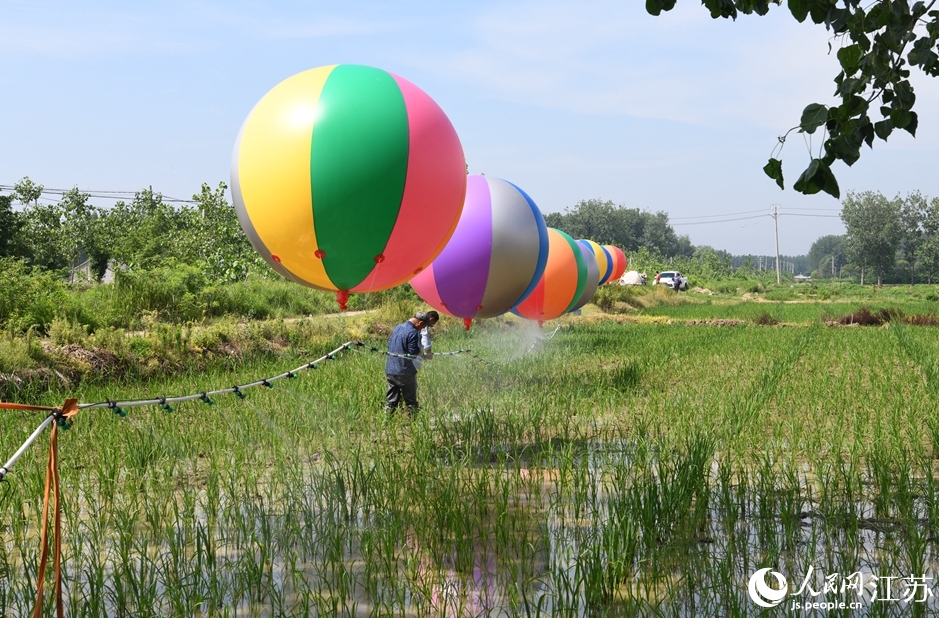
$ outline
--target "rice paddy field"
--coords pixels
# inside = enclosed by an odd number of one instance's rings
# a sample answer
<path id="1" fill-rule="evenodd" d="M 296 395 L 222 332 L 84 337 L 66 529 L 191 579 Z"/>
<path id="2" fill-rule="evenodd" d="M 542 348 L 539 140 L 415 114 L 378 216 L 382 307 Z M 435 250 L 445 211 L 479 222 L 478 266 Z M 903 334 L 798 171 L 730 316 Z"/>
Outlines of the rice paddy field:
<path id="1" fill-rule="evenodd" d="M 858 308 L 846 304 L 710 303 L 657 307 L 628 320 L 595 313 L 536 328 L 520 321 L 492 320 L 471 329 L 443 328 L 434 339 L 435 351 L 471 349 L 473 353 L 435 357 L 419 372 L 421 411 L 413 417 L 383 413 L 384 355 L 356 346 L 291 379 L 202 402 L 128 408 L 124 417 L 104 408 L 82 410 L 71 429 L 59 432 L 64 603 L 67 616 L 939 616 L 939 413 L 939 330 L 896 320 L 877 326 L 841 326 L 834 319 Z M 48 437 L 44 435 L 19 459 L 0 488 L 0 616 L 30 616 L 35 604 Z M 76 392 L 49 392 L 33 403 L 57 405 L 69 395 L 84 403 L 198 393 L 278 375 L 311 358 L 243 363 L 147 383 L 83 386 Z M 42 412 L 6 412 L 0 428 L 0 460 L 11 456 L 43 419 Z M 911 301 L 899 308 L 908 315 L 926 312 L 928 301 Z M 44 615 L 54 615 L 52 594 L 45 594 Z M 365 342 L 383 349 L 384 339 Z"/>

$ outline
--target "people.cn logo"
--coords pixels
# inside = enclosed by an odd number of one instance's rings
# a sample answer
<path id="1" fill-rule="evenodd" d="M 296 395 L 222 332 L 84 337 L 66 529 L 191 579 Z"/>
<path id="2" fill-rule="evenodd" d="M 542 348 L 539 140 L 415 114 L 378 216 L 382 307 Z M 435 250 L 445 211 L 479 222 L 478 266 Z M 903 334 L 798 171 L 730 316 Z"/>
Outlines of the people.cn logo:
<path id="1" fill-rule="evenodd" d="M 769 568 L 758 569 L 749 579 L 748 586 L 748 592 L 753 602 L 762 607 L 767 608 L 774 607 L 782 602 L 788 593 L 788 586 L 786 578 L 779 572 L 773 571 Z M 765 580 L 765 575 L 770 572 L 776 581 L 777 588 L 773 588 L 768 585 Z"/>

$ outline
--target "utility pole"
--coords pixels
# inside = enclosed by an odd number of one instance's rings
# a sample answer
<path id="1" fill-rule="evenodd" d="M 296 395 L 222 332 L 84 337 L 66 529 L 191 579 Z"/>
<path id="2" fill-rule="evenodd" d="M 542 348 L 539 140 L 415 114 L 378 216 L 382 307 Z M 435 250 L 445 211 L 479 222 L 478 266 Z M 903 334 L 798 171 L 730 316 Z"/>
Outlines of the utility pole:
<path id="1" fill-rule="evenodd" d="M 781 278 L 779 258 L 778 224 L 778 211 L 779 205 L 775 204 L 772 206 L 773 210 L 772 216 L 774 219 L 775 230 L 776 250 L 776 264 L 777 284 L 781 284 Z"/>

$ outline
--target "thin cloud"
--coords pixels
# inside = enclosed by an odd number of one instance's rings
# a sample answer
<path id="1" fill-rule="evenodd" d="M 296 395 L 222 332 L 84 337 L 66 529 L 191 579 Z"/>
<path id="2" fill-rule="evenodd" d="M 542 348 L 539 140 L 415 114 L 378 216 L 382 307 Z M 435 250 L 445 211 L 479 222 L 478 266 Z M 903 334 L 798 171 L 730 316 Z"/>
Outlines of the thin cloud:
<path id="1" fill-rule="evenodd" d="M 828 33 L 796 22 L 781 9 L 778 17 L 751 18 L 747 23 L 713 21 L 701 7 L 685 7 L 659 17 L 649 16 L 640 6 L 603 2 L 570 4 L 557 2 L 539 5 L 537 11 L 527 4 L 498 7 L 468 23 L 472 42 L 463 49 L 426 58 L 422 64 L 439 73 L 454 73 L 476 85 L 479 96 L 518 103 L 531 104 L 582 114 L 604 114 L 650 118 L 717 126 L 729 120 L 776 128 L 780 117 L 797 118 L 803 105 L 830 94 L 830 80 L 837 71 L 837 61 L 819 56 L 827 50 Z M 778 21 L 792 21 L 779 28 Z"/>
<path id="2" fill-rule="evenodd" d="M 5 18 L 0 43 L 0 51 L 12 55 L 70 58 L 113 54 L 127 52 L 185 53 L 227 46 L 232 36 L 241 37 L 242 41 L 263 40 L 316 39 L 332 37 L 364 37 L 399 27 L 393 20 L 351 15 L 335 15 L 307 9 L 290 13 L 278 12 L 271 7 L 204 4 L 193 3 L 156 7 L 143 7 L 136 5 L 120 5 L 98 10 L 58 5 L 54 11 L 24 4 L 16 5 Z"/>

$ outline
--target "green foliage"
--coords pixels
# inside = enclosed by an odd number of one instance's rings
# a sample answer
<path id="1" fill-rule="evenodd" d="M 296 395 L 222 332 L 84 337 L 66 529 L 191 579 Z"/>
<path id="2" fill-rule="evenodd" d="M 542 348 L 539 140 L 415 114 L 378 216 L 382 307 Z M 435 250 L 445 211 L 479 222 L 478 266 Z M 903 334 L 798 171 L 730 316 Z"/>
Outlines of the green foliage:
<path id="1" fill-rule="evenodd" d="M 808 269 L 813 278 L 825 278 L 836 277 L 839 272 L 839 268 L 846 263 L 846 241 L 844 236 L 836 235 L 826 235 L 816 240 L 811 247 L 808 256 Z"/>
<path id="2" fill-rule="evenodd" d="M 69 266 L 69 253 L 63 241 L 64 235 L 62 217 L 62 212 L 58 204 L 41 204 L 37 202 L 26 207 L 22 214 L 22 226 L 21 230 L 27 247 L 27 258 L 31 264 L 47 270 L 63 270 Z"/>
<path id="3" fill-rule="evenodd" d="M 35 184 L 31 179 L 25 177 L 14 184 L 14 197 L 20 202 L 24 204 L 36 204 L 44 189 L 44 186 Z"/>
<path id="4" fill-rule="evenodd" d="M 933 232 L 926 235 L 920 248 L 918 256 L 925 271 L 931 281 L 939 275 L 939 234 Z"/>
<path id="5" fill-rule="evenodd" d="M 106 226 L 111 248 L 111 256 L 120 266 L 131 269 L 145 270 L 160 266 L 174 259 L 191 264 L 193 256 L 186 240 L 190 233 L 191 218 L 184 209 L 178 209 L 163 202 L 162 195 L 147 188 L 137 194 L 130 204 L 119 200 L 108 213 Z"/>
<path id="6" fill-rule="evenodd" d="M 31 346 L 24 337 L 15 337 L 5 333 L 0 333 L 0 374 L 11 374 L 18 371 L 21 372 L 34 366 L 36 363 L 31 352 Z M 0 400 L 5 399 L 0 396 Z"/>
<path id="7" fill-rule="evenodd" d="M 599 287 L 591 302 L 605 312 L 610 313 L 621 313 L 663 305 L 672 305 L 678 301 L 678 296 L 665 288 L 650 286 L 622 286 L 614 284 Z"/>
<path id="8" fill-rule="evenodd" d="M 77 266 L 82 259 L 91 259 L 94 276 L 99 279 L 106 269 L 108 256 L 108 242 L 103 227 L 103 211 L 87 203 L 89 195 L 74 188 L 64 193 L 60 201 L 56 203 L 40 203 L 38 199 L 43 189 L 42 185 L 36 185 L 26 176 L 15 185 L 14 195 L 0 199 L 0 255 L 21 256 L 31 264 L 49 270 L 63 271 L 67 268 Z M 14 196 L 26 207 L 19 213 L 9 210 L 9 205 Z"/>
<path id="9" fill-rule="evenodd" d="M 203 263 L 209 277 L 216 282 L 232 282 L 245 280 L 249 272 L 270 273 L 271 271 L 249 243 L 239 223 L 235 209 L 225 198 L 226 184 L 220 183 L 214 191 L 206 184 L 202 185 L 200 193 L 193 196 L 196 203 L 196 210 L 185 211 L 189 221 L 189 232 L 185 238 L 190 245 L 190 253 Z"/>
<path id="10" fill-rule="evenodd" d="M 705 245 L 694 248 L 693 254 L 682 256 L 666 256 L 643 247 L 636 251 L 628 254 L 629 269 L 647 273 L 651 283 L 652 273 L 668 270 L 677 270 L 689 278 L 689 285 L 701 285 L 705 282 L 717 281 L 735 275 L 731 257 L 728 252 L 715 249 Z"/>
<path id="11" fill-rule="evenodd" d="M 10 278 L 10 285 L 0 286 L 0 299 L 11 298 L 7 304 L 17 311 L 10 318 L 18 331 L 34 323 L 45 333 L 53 326 L 61 333 L 66 324 L 93 333 L 108 329 L 140 329 L 148 322 L 157 321 L 176 324 L 199 323 L 228 316 L 238 319 L 261 320 L 277 317 L 293 318 L 339 312 L 334 294 L 311 289 L 280 278 L 272 279 L 255 276 L 234 283 L 214 282 L 201 267 L 169 260 L 162 265 L 149 269 L 118 271 L 114 283 L 71 288 L 51 272 L 29 267 L 22 261 L 7 259 L 3 264 L 16 264 L 18 269 L 0 269 L 0 275 Z M 411 312 L 422 303 L 408 285 L 377 293 L 350 295 L 349 310 L 354 311 L 375 308 L 389 302 L 403 302 L 412 306 Z M 31 294 L 23 295 L 17 281 L 35 281 Z M 0 326 L 11 309 L 3 313 L 4 301 L 0 300 Z"/>
<path id="12" fill-rule="evenodd" d="M 860 193 L 849 193 L 842 206 L 842 218 L 847 230 L 847 246 L 849 257 L 861 267 L 861 283 L 864 284 L 864 270 L 870 268 L 877 273 L 878 284 L 882 283 L 884 275 L 894 264 L 902 232 L 899 219 L 900 211 L 900 199 L 887 200 L 882 194 L 868 191 Z"/>
<path id="13" fill-rule="evenodd" d="M 197 319 L 203 317 L 200 313 L 205 305 L 202 296 L 208 285 L 207 277 L 201 269 L 187 264 L 178 264 L 168 261 L 161 266 L 148 270 L 123 271 L 117 273 L 115 281 L 115 290 L 119 295 L 122 304 L 142 313 L 155 312 L 164 320 L 175 322 Z"/>
<path id="14" fill-rule="evenodd" d="M 0 257 L 12 257 L 21 256 L 23 251 L 21 232 L 22 222 L 17 212 L 12 209 L 13 196 L 8 196 L 0 195 Z"/>
<path id="15" fill-rule="evenodd" d="M 67 310 L 68 297 L 64 283 L 53 273 L 28 265 L 22 260 L 0 256 L 0 327 L 17 333 L 26 331 L 35 325 L 42 329 L 51 322 L 56 315 Z"/>
<path id="16" fill-rule="evenodd" d="M 57 206 L 61 216 L 61 225 L 59 240 L 68 260 L 69 266 L 77 266 L 83 256 L 91 261 L 91 270 L 94 280 L 100 280 L 107 268 L 110 255 L 109 238 L 106 233 L 104 211 L 88 203 L 89 195 L 74 188 L 65 193 Z"/>
<path id="17" fill-rule="evenodd" d="M 687 236 L 677 236 L 668 222 L 668 214 L 663 212 L 652 213 L 629 208 L 624 205 L 614 205 L 612 201 L 604 201 L 597 199 L 581 200 L 572 208 L 566 210 L 564 214 L 550 213 L 545 218 L 548 226 L 563 230 L 575 239 L 589 239 L 601 244 L 611 244 L 619 247 L 629 254 L 642 248 L 667 256 L 690 256 L 693 249 Z"/>
<path id="18" fill-rule="evenodd" d="M 825 192 L 839 198 L 839 187 L 830 167 L 837 159 L 850 166 L 859 159 L 861 146 L 873 147 L 875 138 L 886 141 L 895 129 L 902 129 L 915 137 L 919 117 L 913 109 L 916 100 L 910 77 L 912 66 L 931 76 L 939 76 L 939 55 L 936 50 L 939 37 L 939 11 L 931 10 L 934 3 L 880 0 L 865 4 L 852 0 L 789 0 L 786 6 L 799 23 L 809 18 L 816 24 L 823 24 L 841 46 L 836 53 L 841 69 L 834 79 L 837 104 L 827 106 L 816 102 L 806 106 L 798 125 L 778 139 L 780 151 L 788 134 L 794 131 L 811 134 L 821 128 L 825 137 L 819 155 L 813 157 L 793 188 L 805 194 Z M 736 19 L 739 13 L 765 15 L 772 5 L 782 5 L 782 0 L 702 0 L 712 17 Z M 772 155 L 764 170 L 780 187 L 784 187 L 781 160 Z M 647 0 L 646 7 L 649 14 L 656 15 L 674 8 L 675 0 Z M 871 117 L 871 108 L 879 113 L 880 120 Z"/>
<path id="19" fill-rule="evenodd" d="M 914 192 L 901 200 L 899 205 L 898 220 L 900 236 L 899 247 L 899 254 L 903 257 L 910 272 L 910 283 L 915 283 L 916 260 L 922 249 L 926 237 L 922 222 L 928 208 L 927 199 L 918 192 Z"/>

